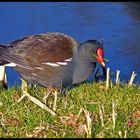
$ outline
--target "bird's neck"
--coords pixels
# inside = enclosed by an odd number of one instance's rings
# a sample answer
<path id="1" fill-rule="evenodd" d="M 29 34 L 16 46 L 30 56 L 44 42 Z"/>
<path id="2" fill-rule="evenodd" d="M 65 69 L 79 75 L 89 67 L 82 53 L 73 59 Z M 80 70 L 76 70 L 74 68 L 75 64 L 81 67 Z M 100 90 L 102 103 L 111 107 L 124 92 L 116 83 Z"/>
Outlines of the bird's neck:
<path id="1" fill-rule="evenodd" d="M 88 79 L 89 76 L 92 72 L 94 68 L 96 63 L 91 63 L 85 59 L 80 58 L 76 58 L 74 63 L 75 67 L 74 65 L 73 78 L 73 83 L 79 83 L 84 81 Z"/>

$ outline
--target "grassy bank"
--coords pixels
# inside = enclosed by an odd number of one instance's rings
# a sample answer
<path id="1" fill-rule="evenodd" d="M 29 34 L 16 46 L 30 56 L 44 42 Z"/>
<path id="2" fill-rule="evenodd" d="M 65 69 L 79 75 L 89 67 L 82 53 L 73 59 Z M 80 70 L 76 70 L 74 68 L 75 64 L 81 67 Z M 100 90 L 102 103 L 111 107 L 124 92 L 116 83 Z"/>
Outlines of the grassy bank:
<path id="1" fill-rule="evenodd" d="M 134 85 L 129 87 L 126 84 L 114 85 L 107 91 L 105 87 L 105 83 L 93 83 L 91 84 L 83 84 L 67 92 L 67 94 L 59 94 L 57 98 L 56 107 L 56 112 L 58 115 L 54 116 L 42 109 L 38 106 L 32 102 L 26 97 L 22 101 L 17 103 L 18 99 L 22 96 L 21 90 L 16 88 L 12 88 L 8 90 L 0 90 L 0 137 L 28 137 L 67 138 L 72 138 L 79 137 L 86 138 L 84 137 L 103 138 L 114 138 L 112 137 L 121 138 L 140 138 L 140 86 Z M 41 87 L 30 87 L 29 92 L 31 95 L 42 101 L 42 100 L 46 93 L 46 89 Z M 46 104 L 49 108 L 53 109 L 54 96 L 51 94 L 46 101 Z"/>

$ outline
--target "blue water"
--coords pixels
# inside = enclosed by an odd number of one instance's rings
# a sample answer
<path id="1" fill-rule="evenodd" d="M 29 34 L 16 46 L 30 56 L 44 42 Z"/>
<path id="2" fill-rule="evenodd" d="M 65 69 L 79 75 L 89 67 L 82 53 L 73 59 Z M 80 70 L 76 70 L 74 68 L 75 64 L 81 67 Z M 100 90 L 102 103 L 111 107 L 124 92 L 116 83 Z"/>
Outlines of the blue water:
<path id="1" fill-rule="evenodd" d="M 29 35 L 51 32 L 62 32 L 67 34 L 73 37 L 80 42 L 90 39 L 94 39 L 101 40 L 103 37 L 104 43 L 105 56 L 109 61 L 106 66 L 110 68 L 112 73 L 116 74 L 115 73 L 117 69 L 121 71 L 120 76 L 122 81 L 129 80 L 132 71 L 136 71 L 137 75 L 135 79 L 135 83 L 140 81 L 140 38 L 139 40 L 140 32 L 140 13 L 140 4 L 131 2 L 0 2 L 0 44 L 7 44 L 15 40 L 23 37 Z M 11 68 L 6 68 L 8 80 L 8 84 L 11 86 L 15 84 L 20 82 L 18 73 Z"/>

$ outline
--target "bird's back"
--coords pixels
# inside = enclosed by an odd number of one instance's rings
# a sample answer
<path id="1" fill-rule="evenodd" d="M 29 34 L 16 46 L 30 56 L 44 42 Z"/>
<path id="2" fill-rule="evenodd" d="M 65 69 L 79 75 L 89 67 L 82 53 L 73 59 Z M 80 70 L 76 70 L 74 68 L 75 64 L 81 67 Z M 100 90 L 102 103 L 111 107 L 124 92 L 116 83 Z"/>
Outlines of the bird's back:
<path id="1" fill-rule="evenodd" d="M 45 34 L 42 34 L 25 37 L 25 38 L 14 41 L 15 42 L 10 43 L 8 50 L 7 59 L 9 54 L 10 61 L 17 64 L 16 70 L 21 74 L 23 78 L 31 82 L 37 83 L 44 86 L 51 85 L 56 85 L 61 83 L 59 82 L 63 82 L 70 81 L 72 76 L 69 75 L 71 74 L 73 51 L 77 49 L 78 43 L 73 38 L 69 36 L 62 33 L 49 33 Z M 15 62 L 13 61 L 16 60 Z"/>

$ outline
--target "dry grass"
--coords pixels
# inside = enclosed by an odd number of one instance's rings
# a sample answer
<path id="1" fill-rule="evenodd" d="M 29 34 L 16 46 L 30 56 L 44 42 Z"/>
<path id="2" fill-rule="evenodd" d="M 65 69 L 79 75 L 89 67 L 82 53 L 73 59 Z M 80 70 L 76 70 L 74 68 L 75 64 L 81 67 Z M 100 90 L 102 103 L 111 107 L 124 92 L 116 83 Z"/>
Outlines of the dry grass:
<path id="1" fill-rule="evenodd" d="M 18 138 L 29 137 L 66 138 L 79 138 L 77 137 L 87 138 L 91 137 L 96 138 L 135 138 L 140 138 L 140 109 L 139 105 L 140 101 L 140 86 L 134 84 L 130 86 L 122 83 L 118 84 L 114 84 L 106 91 L 106 83 L 100 82 L 101 83 L 86 84 L 86 83 L 72 89 L 65 94 L 58 94 L 57 99 L 55 111 L 57 115 L 54 116 L 47 111 L 41 108 L 30 100 L 29 98 L 25 97 L 18 104 L 18 100 L 19 100 L 23 94 L 20 88 L 12 88 L 8 90 L 1 90 L 0 99 L 0 137 L 11 137 Z M 28 91 L 30 95 L 38 100 L 43 103 L 43 98 L 46 94 L 47 89 L 40 87 L 29 87 Z M 54 106 L 54 95 L 49 95 L 46 101 L 46 106 L 52 110 L 53 110 Z"/>

